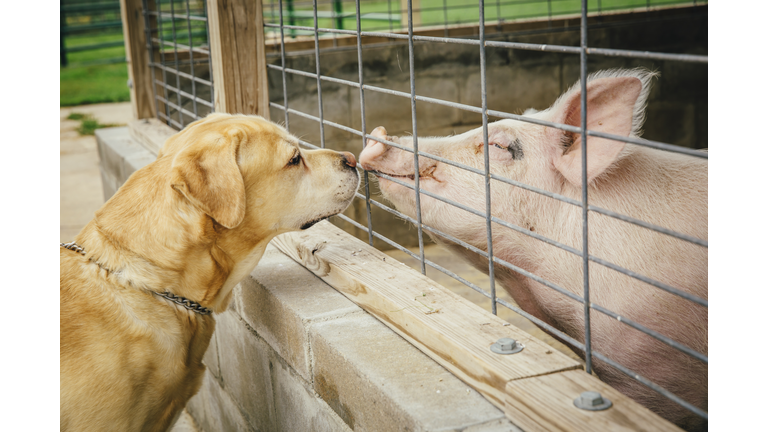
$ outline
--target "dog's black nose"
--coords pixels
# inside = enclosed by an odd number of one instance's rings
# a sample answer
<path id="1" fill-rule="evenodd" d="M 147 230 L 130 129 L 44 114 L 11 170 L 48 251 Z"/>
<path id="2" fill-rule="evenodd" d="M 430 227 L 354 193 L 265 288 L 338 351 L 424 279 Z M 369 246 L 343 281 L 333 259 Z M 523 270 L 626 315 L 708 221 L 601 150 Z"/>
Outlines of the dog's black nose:
<path id="1" fill-rule="evenodd" d="M 341 154 L 345 161 L 345 164 L 351 167 L 351 168 L 355 168 L 357 164 L 355 157 L 352 153 L 348 152 L 341 152 Z"/>

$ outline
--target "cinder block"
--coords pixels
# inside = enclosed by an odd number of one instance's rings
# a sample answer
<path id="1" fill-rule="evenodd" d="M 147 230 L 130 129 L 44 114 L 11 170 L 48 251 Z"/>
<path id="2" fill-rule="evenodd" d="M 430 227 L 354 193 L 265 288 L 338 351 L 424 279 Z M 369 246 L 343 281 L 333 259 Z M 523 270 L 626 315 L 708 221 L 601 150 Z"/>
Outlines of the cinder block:
<path id="1" fill-rule="evenodd" d="M 221 379 L 221 375 L 219 362 L 218 343 L 218 339 L 215 331 L 209 344 L 209 346 L 203 358 L 203 362 L 211 373 L 218 379 Z"/>
<path id="2" fill-rule="evenodd" d="M 114 133 L 107 129 L 98 129 L 95 133 L 99 150 L 100 164 L 102 171 L 109 173 L 114 179 L 122 179 L 122 156 L 116 148 L 118 141 L 114 139 Z M 125 129 L 127 134 L 127 128 L 116 128 L 119 129 Z"/>
<path id="3" fill-rule="evenodd" d="M 276 430 L 282 432 L 310 431 L 315 432 L 339 432 L 351 430 L 327 404 L 314 393 L 310 384 L 297 374 L 295 370 L 289 366 L 275 354 L 271 363 L 271 373 L 274 390 L 275 405 L 277 424 Z"/>
<path id="4" fill-rule="evenodd" d="M 123 182 L 125 182 L 131 174 L 156 160 L 156 156 L 142 147 L 140 150 L 126 157 L 123 162 L 123 173 L 125 176 Z"/>
<path id="5" fill-rule="evenodd" d="M 251 428 L 229 394 L 224 391 L 212 374 L 206 372 L 203 379 L 203 383 L 200 390 L 188 403 L 186 408 L 201 430 L 207 432 L 238 431 L 256 431 L 257 429 Z"/>
<path id="6" fill-rule="evenodd" d="M 217 344 L 219 352 L 219 362 L 223 387 L 236 403 L 251 426 L 256 430 L 272 431 L 275 426 L 273 395 L 269 369 L 270 362 L 269 358 L 270 346 L 247 328 L 245 323 L 233 312 L 229 311 L 216 315 L 217 324 L 216 329 Z"/>
<path id="7" fill-rule="evenodd" d="M 313 325 L 310 330 L 310 340 L 313 357 L 313 387 L 322 399 L 354 430 L 400 431 L 407 430 L 462 430 L 466 428 L 504 419 L 504 414 L 480 395 L 370 315 L 359 314 Z"/>
<path id="8" fill-rule="evenodd" d="M 119 187 L 114 179 L 110 173 L 106 171 L 102 168 L 100 171 L 102 181 L 102 185 L 104 200 L 105 202 L 109 200 L 115 193 Z"/>
<path id="9" fill-rule="evenodd" d="M 103 165 L 104 169 L 111 173 L 119 181 L 124 182 L 133 171 L 127 173 L 124 161 L 131 158 L 140 157 L 129 166 L 131 168 L 138 164 L 143 154 L 150 154 L 145 148 L 133 140 L 130 135 L 127 127 L 119 127 L 117 128 L 110 128 L 98 129 L 95 133 L 101 149 L 101 155 L 103 155 Z"/>
<path id="10" fill-rule="evenodd" d="M 330 287 L 305 268 L 270 245 L 251 276 L 242 282 L 239 290 L 234 293 L 242 317 L 261 337 L 303 377 L 307 380 L 311 380 L 307 328 L 311 322 L 361 312 L 360 308 Z"/>

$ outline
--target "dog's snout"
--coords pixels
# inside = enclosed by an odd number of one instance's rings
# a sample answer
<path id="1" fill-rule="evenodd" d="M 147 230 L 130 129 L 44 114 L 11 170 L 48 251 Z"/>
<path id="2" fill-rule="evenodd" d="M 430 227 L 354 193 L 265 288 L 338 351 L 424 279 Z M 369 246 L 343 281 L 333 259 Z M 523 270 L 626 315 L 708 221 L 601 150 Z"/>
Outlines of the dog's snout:
<path id="1" fill-rule="evenodd" d="M 355 157 L 352 153 L 348 152 L 341 152 L 341 155 L 344 160 L 344 163 L 350 167 L 355 168 L 357 164 Z"/>

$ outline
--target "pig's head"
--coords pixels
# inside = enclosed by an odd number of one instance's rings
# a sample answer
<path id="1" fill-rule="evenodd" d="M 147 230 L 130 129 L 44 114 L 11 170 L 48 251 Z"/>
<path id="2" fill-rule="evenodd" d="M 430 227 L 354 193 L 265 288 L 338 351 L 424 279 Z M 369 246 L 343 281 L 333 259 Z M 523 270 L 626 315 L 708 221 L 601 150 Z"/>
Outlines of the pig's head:
<path id="1" fill-rule="evenodd" d="M 581 156 L 581 134 L 515 120 L 501 120 L 488 125 L 488 157 L 491 173 L 547 190 L 576 198 L 580 197 L 582 179 Z M 644 119 L 645 106 L 654 73 L 643 69 L 602 71 L 589 75 L 587 83 L 587 129 L 623 136 L 638 136 Z M 411 186 L 415 181 L 414 154 L 370 139 L 359 158 L 361 166 L 377 175 L 382 193 L 402 212 L 413 217 L 416 213 L 415 190 L 379 176 L 385 174 Z M 463 204 L 484 213 L 486 208 L 484 176 L 421 155 L 418 160 L 419 185 L 422 189 Z M 421 194 L 422 218 L 426 224 L 453 234 L 479 247 L 485 246 L 486 228 L 483 219 L 451 205 Z M 485 171 L 483 129 L 478 128 L 459 135 L 446 137 L 418 138 L 419 151 Z M 493 181 L 491 201 L 493 215 L 522 227 L 532 227 L 531 200 L 535 194 L 499 181 Z M 587 180 L 590 187 L 600 182 L 630 151 L 623 142 L 590 136 L 587 149 Z M 557 99 L 551 107 L 543 111 L 528 110 L 524 115 L 545 121 L 581 127 L 581 88 L 578 82 Z M 390 137 L 381 125 L 372 131 L 372 136 L 413 149 L 413 137 Z"/>

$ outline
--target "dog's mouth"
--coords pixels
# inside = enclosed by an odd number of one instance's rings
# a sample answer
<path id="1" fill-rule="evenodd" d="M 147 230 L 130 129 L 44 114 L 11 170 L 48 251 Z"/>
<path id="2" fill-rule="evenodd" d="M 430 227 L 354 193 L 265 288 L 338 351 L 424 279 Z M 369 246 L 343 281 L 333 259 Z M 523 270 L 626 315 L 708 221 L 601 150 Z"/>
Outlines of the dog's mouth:
<path id="1" fill-rule="evenodd" d="M 336 213 L 332 214 L 331 214 L 312 220 L 301 225 L 300 230 L 305 230 L 324 220 L 325 220 L 336 214 Z"/>

